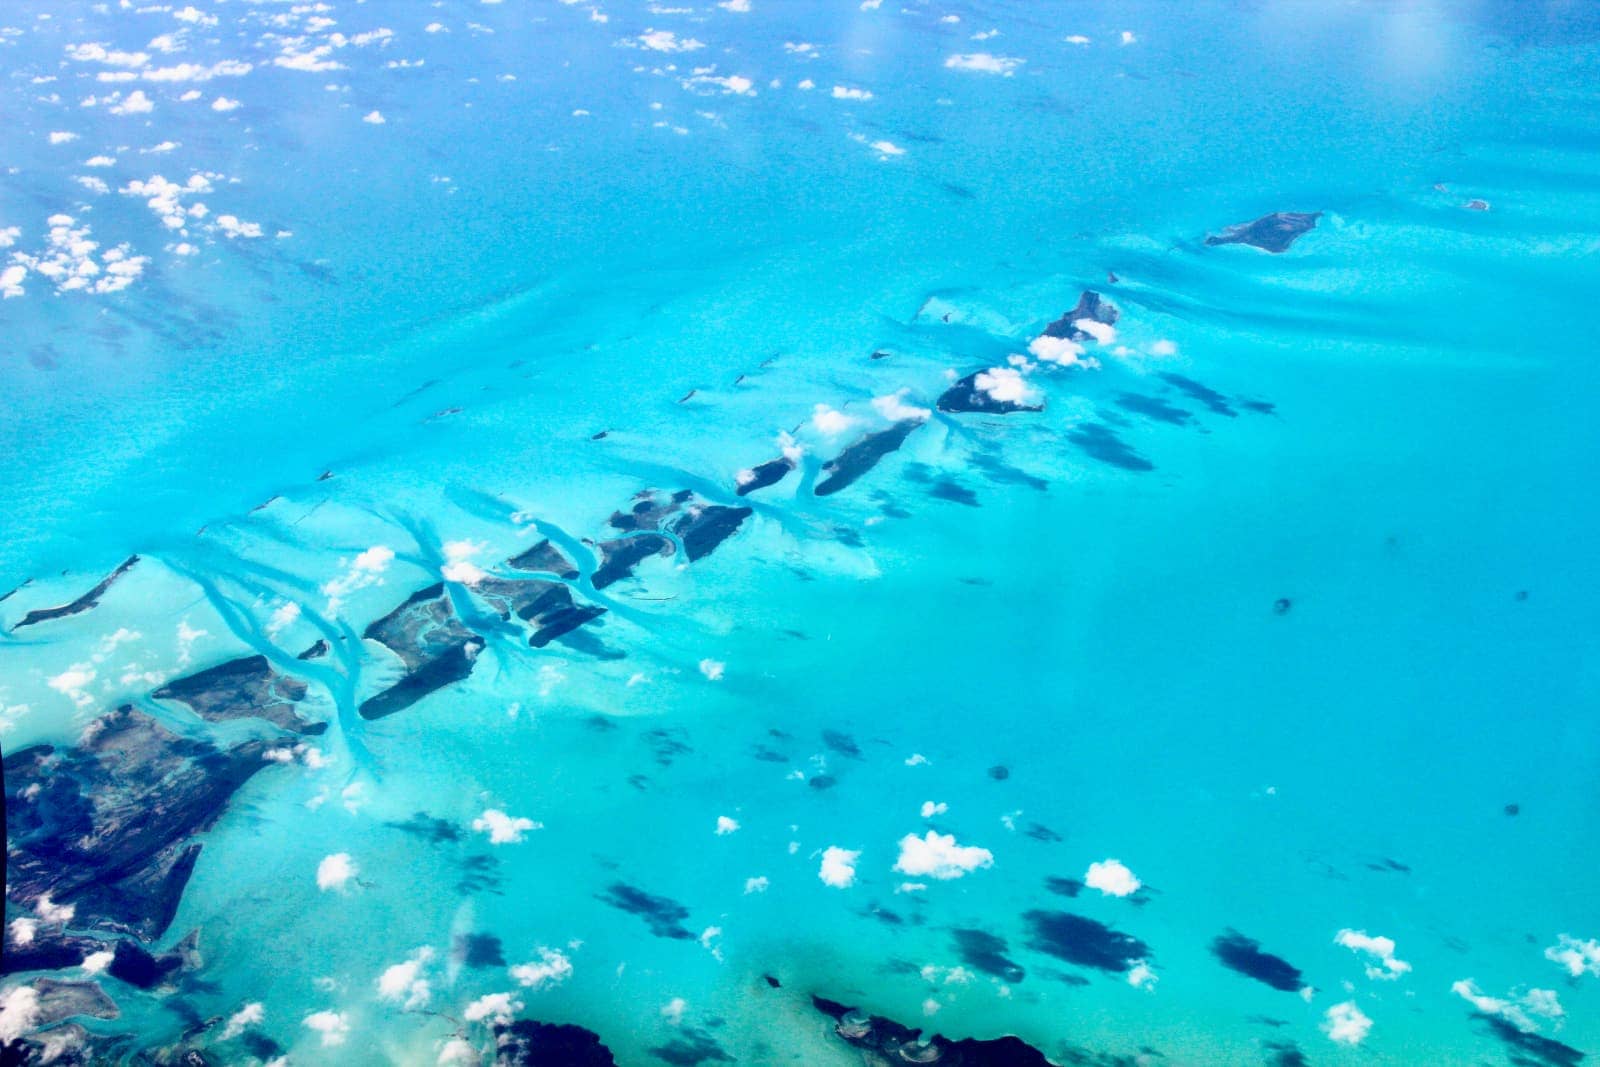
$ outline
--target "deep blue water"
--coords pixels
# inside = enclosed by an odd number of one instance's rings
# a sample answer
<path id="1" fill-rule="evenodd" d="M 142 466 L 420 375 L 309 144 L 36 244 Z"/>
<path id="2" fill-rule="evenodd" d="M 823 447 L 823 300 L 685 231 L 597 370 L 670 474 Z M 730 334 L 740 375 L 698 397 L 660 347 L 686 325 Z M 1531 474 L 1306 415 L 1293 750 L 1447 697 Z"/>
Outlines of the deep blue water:
<path id="1" fill-rule="evenodd" d="M 0 1037 L 23 1062 L 83 1062 L 494 1063 L 497 1019 L 582 1025 L 625 1063 L 861 1063 L 812 994 L 952 1040 L 1016 1035 L 1056 1064 L 1579 1064 L 1600 1050 L 1600 754 L 1595 565 L 1600 226 L 1600 18 L 1591 4 L 1495 2 L 709 4 L 210 2 L 202 7 L 13 3 L 0 12 L 0 331 L 0 596 L 0 741 L 6 753 L 8 880 Z M 1320 213 L 1282 253 L 1205 239 L 1274 212 Z M 1071 347 L 1043 342 L 1087 291 L 1113 307 Z M 861 439 L 899 427 L 904 442 L 835 493 Z M 989 411 L 934 410 L 972 373 Z M 741 473 L 789 456 L 777 482 L 740 496 Z M 522 569 L 507 562 L 546 539 L 566 560 Z M 381 621 L 421 590 L 430 623 Z M 505 607 L 537 589 L 548 597 L 530 622 Z"/>

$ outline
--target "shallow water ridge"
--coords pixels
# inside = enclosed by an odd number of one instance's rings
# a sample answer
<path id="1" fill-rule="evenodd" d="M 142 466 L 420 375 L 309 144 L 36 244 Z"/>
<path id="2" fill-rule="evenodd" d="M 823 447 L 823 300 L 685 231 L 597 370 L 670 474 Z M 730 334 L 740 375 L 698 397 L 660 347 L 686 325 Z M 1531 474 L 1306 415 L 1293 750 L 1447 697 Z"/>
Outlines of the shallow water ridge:
<path id="1" fill-rule="evenodd" d="M 14 4 L 0 15 L 8 158 L 0 179 L 0 495 L 0 718 L 7 842 L 0 1062 L 31 1064 L 1495 1064 L 1576 1067 L 1600 1053 L 1600 713 L 1594 597 L 1600 254 L 1600 16 L 1574 5 L 1486 0 L 1400 4 L 623 3 L 544 0 L 196 4 Z"/>

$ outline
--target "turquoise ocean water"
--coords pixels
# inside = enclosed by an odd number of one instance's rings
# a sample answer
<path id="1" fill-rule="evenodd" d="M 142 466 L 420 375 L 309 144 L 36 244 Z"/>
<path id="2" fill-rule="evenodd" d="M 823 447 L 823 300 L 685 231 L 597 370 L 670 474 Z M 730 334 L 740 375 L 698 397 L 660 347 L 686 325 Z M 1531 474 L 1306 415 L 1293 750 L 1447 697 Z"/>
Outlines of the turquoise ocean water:
<path id="1" fill-rule="evenodd" d="M 54 934 L 114 934 L 22 889 L 21 752 L 90 745 L 98 718 L 127 703 L 177 737 L 271 753 L 193 838 L 203 844 L 170 922 L 143 944 L 158 956 L 198 929 L 198 958 L 148 990 L 84 963 L 9 970 L 0 987 L 0 1041 L 64 1040 L 87 1063 L 201 1050 L 211 1063 L 491 1063 L 495 1014 L 587 1027 L 624 1063 L 861 1063 L 812 993 L 954 1040 L 1015 1034 L 1058 1064 L 1579 1064 L 1600 1050 L 1600 727 L 1593 398 L 1600 385 L 1600 12 L 1560 2 L 879 3 L 212 3 L 197 7 L 13 2 L 1 11 L 0 496 L 0 741 L 8 757 L 7 957 Z M 382 719 L 357 710 L 406 671 L 366 627 L 438 581 L 482 644 L 467 676 Z M 626 579 L 597 589 L 593 545 L 646 488 L 754 510 L 710 555 L 648 558 Z M 1098 368 L 1025 367 L 1040 412 L 929 413 L 955 378 L 1017 358 L 1088 290 L 1119 309 L 1114 337 L 1083 342 Z M 471 590 L 544 537 L 578 563 L 571 591 L 606 614 L 538 649 Z M 212 723 L 154 690 L 201 669 L 255 654 L 307 685 L 298 713 L 328 728 L 298 737 L 256 717 Z M 904 445 L 840 493 L 816 495 L 823 464 L 915 407 Z M 97 983 L 118 1017 L 49 1019 L 33 999 L 41 977 Z M 1276 211 L 1322 213 L 1285 253 L 1204 238 Z M 1108 966 L 1049 936 L 1067 915 L 1084 938 L 1128 934 Z M 19 627 L 28 612 L 70 603 L 137 554 L 90 610 Z M 741 499 L 738 475 L 788 449 L 799 469 Z M 1224 965 L 1244 938 L 1297 974 Z M 173 786 L 153 778 L 135 808 L 158 827 Z"/>

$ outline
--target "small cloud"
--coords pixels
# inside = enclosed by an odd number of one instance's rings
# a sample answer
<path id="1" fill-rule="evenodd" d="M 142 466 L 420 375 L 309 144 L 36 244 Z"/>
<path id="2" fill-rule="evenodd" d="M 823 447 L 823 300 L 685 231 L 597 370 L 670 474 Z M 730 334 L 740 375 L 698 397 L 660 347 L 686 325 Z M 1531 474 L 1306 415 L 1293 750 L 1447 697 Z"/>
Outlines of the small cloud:
<path id="1" fill-rule="evenodd" d="M 819 870 L 819 877 L 825 884 L 837 888 L 846 888 L 854 884 L 856 873 L 856 864 L 861 854 L 859 850 L 849 850 L 835 846 L 830 846 L 824 850 Z"/>
<path id="2" fill-rule="evenodd" d="M 526 1005 L 512 993 L 487 994 L 471 1002 L 463 1012 L 466 1022 L 487 1022 L 493 1025 L 502 1026 L 509 1025 L 514 1018 Z"/>
<path id="3" fill-rule="evenodd" d="M 1325 1013 L 1325 1020 L 1321 1027 L 1329 1038 L 1336 1043 L 1354 1046 L 1359 1044 L 1367 1037 L 1372 1025 L 1372 1020 L 1363 1013 L 1352 1000 L 1331 1006 Z"/>
<path id="4" fill-rule="evenodd" d="M 933 415 L 931 409 L 916 406 L 905 403 L 904 399 L 910 392 L 909 388 L 902 388 L 894 393 L 873 398 L 872 405 L 886 420 L 897 422 L 907 420 L 924 421 Z"/>
<path id="5" fill-rule="evenodd" d="M 426 1006 L 431 998 L 431 985 L 423 973 L 426 966 L 433 958 L 434 952 L 432 948 L 425 946 L 420 948 L 405 962 L 389 966 L 377 980 L 378 995 L 381 999 L 402 1004 L 406 1010 L 415 1010 Z"/>
<path id="6" fill-rule="evenodd" d="M 1142 884 L 1132 871 L 1118 860 L 1113 858 L 1090 864 L 1084 878 L 1085 885 L 1098 890 L 1104 895 L 1120 897 L 1127 897 L 1138 891 Z"/>
<path id="7" fill-rule="evenodd" d="M 378 125 L 385 124 L 386 120 L 379 110 L 374 109 L 368 113 L 363 117 L 362 121 L 369 124 Z"/>
<path id="8" fill-rule="evenodd" d="M 948 804 L 941 802 L 926 801 L 922 805 L 920 811 L 921 817 L 925 819 L 930 819 L 938 815 L 945 814 L 948 810 Z"/>
<path id="9" fill-rule="evenodd" d="M 959 878 L 975 870 L 992 866 L 993 856 L 989 850 L 980 847 L 958 845 L 954 835 L 941 835 L 930 829 L 922 838 L 909 833 L 899 841 L 900 853 L 893 870 L 913 877 L 927 876 L 942 880 Z"/>
<path id="10" fill-rule="evenodd" d="M 1347 929 L 1339 930 L 1335 938 L 1336 943 L 1368 957 L 1365 973 L 1369 979 L 1393 980 L 1412 970 L 1411 965 L 1395 956 L 1396 946 L 1392 939 L 1380 936 L 1369 936 L 1363 931 Z"/>
<path id="11" fill-rule="evenodd" d="M 80 138 L 77 133 L 68 131 L 54 131 L 49 134 L 49 143 L 53 145 L 67 144 Z"/>
<path id="12" fill-rule="evenodd" d="M 498 809 L 489 809 L 473 820 L 472 826 L 474 830 L 488 835 L 491 844 L 522 843 L 527 832 L 542 829 L 544 824 L 522 817 L 513 817 Z"/>
<path id="13" fill-rule="evenodd" d="M 337 890 L 342 891 L 348 882 L 357 876 L 358 868 L 349 853 L 342 852 L 326 856 L 319 864 L 316 873 L 317 886 L 323 891 Z"/>
<path id="14" fill-rule="evenodd" d="M 943 65 L 948 69 L 967 72 L 994 74 L 1010 77 L 1025 61 L 1019 58 L 995 55 L 983 52 L 975 53 L 950 55 Z"/>
<path id="15" fill-rule="evenodd" d="M 743 892 L 747 895 L 758 893 L 765 893 L 770 885 L 769 879 L 765 876 L 750 877 L 746 879 Z"/>
<path id="16" fill-rule="evenodd" d="M 740 823 L 735 819 L 725 816 L 719 816 L 717 819 L 715 833 L 718 836 L 724 836 L 732 834 L 736 832 L 740 829 Z"/>
<path id="17" fill-rule="evenodd" d="M 705 658 L 700 661 L 698 666 L 701 673 L 710 681 L 718 681 L 723 680 L 726 663 L 709 658 Z"/>
<path id="18" fill-rule="evenodd" d="M 859 101 L 871 100 L 874 96 L 870 90 L 834 85 L 831 96 L 836 99 Z"/>
<path id="19" fill-rule="evenodd" d="M 218 112 L 228 112 L 236 109 L 241 106 L 240 100 L 229 98 L 223 96 L 219 96 L 212 101 L 211 110 Z"/>
<path id="20" fill-rule="evenodd" d="M 304 1026 L 321 1034 L 321 1046 L 326 1047 L 339 1047 L 347 1041 L 349 1030 L 349 1023 L 345 1015 L 330 1011 L 322 1011 L 306 1016 L 303 1021 Z"/>
<path id="21" fill-rule="evenodd" d="M 510 970 L 510 976 L 523 986 L 535 990 L 562 983 L 573 974 L 573 967 L 568 957 L 559 950 L 540 946 L 538 950 L 539 960 L 514 966 Z"/>
<path id="22" fill-rule="evenodd" d="M 1546 959 L 1560 965 L 1575 979 L 1586 974 L 1600 978 L 1600 939 L 1579 940 L 1567 934 L 1559 934 L 1557 945 L 1549 947 L 1543 952 Z"/>

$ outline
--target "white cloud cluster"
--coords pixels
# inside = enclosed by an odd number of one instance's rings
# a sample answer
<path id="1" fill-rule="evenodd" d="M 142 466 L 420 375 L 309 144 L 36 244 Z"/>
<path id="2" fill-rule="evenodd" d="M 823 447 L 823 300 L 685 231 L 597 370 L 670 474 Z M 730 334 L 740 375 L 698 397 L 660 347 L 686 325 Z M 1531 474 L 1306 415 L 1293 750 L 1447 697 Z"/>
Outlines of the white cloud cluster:
<path id="1" fill-rule="evenodd" d="M 1042 335 L 1030 342 L 1028 350 L 1038 360 L 1066 367 L 1079 366 L 1088 369 L 1096 369 L 1100 367 L 1099 360 L 1092 358 L 1084 358 L 1085 350 L 1082 345 L 1068 338 L 1060 338 Z"/>
<path id="2" fill-rule="evenodd" d="M 1559 1019 L 1566 1015 L 1555 991 L 1540 989 L 1530 989 L 1524 992 L 1513 992 L 1508 999 L 1485 995 L 1472 979 L 1463 979 L 1452 984 L 1451 991 L 1465 1000 L 1481 1013 L 1500 1018 L 1526 1033 L 1536 1032 L 1539 1025 L 1534 1018 Z"/>
<path id="3" fill-rule="evenodd" d="M 1397 958 L 1395 942 L 1389 937 L 1367 935 L 1365 931 L 1346 929 L 1339 930 L 1335 938 L 1336 943 L 1368 957 L 1364 972 L 1369 979 L 1394 980 L 1407 973 L 1412 969 L 1408 962 Z"/>
<path id="4" fill-rule="evenodd" d="M 826 884 L 836 888 L 847 888 L 854 884 L 856 876 L 856 866 L 861 854 L 859 850 L 850 850 L 835 846 L 830 846 L 823 851 L 818 877 Z"/>
<path id="5" fill-rule="evenodd" d="M 513 817 L 498 809 L 489 809 L 473 820 L 472 827 L 475 831 L 487 834 L 491 844 L 522 843 L 527 832 L 544 828 L 543 824 L 524 817 Z"/>
<path id="6" fill-rule="evenodd" d="M 856 424 L 858 420 L 834 409 L 823 402 L 814 405 L 811 421 L 814 428 L 822 434 L 831 437 L 841 434 Z"/>
<path id="7" fill-rule="evenodd" d="M 1372 1026 L 1372 1020 L 1362 1012 L 1352 1000 L 1331 1006 L 1325 1013 L 1322 1028 L 1329 1038 L 1336 1043 L 1353 1046 L 1361 1043 L 1367 1036 Z"/>
<path id="8" fill-rule="evenodd" d="M 303 1020 L 304 1026 L 320 1034 L 322 1047 L 341 1047 L 347 1040 L 350 1028 L 347 1017 L 341 1013 L 330 1011 L 321 1011 L 306 1016 Z"/>
<path id="9" fill-rule="evenodd" d="M 326 892 L 332 890 L 343 891 L 348 882 L 358 875 L 358 867 L 349 853 L 340 852 L 326 856 L 319 863 L 316 874 L 316 879 L 319 889 Z"/>
<path id="10" fill-rule="evenodd" d="M 1127 897 L 1138 891 L 1142 884 L 1132 871 L 1117 859 L 1112 858 L 1090 864 L 1084 877 L 1085 886 L 1099 890 L 1103 895 L 1121 897 Z"/>
<path id="11" fill-rule="evenodd" d="M 948 69 L 969 72 L 995 74 L 1010 77 L 1025 61 L 1019 58 L 995 55 L 984 52 L 977 53 L 952 55 L 947 58 L 944 65 Z"/>
<path id="12" fill-rule="evenodd" d="M 873 99 L 873 93 L 869 90 L 839 85 L 834 85 L 831 96 L 835 99 L 858 101 L 865 101 Z"/>
<path id="13" fill-rule="evenodd" d="M 893 870 L 911 876 L 927 876 L 942 880 L 959 878 L 975 870 L 992 866 L 993 856 L 989 850 L 980 847 L 958 845 L 953 834 L 941 835 L 930 829 L 921 839 L 914 834 L 907 834 L 899 842 L 899 856 Z"/>
<path id="14" fill-rule="evenodd" d="M 727 816 L 719 816 L 717 819 L 715 833 L 718 836 L 724 836 L 737 832 L 741 827 L 739 821 Z"/>
<path id="15" fill-rule="evenodd" d="M 930 819 L 938 815 L 945 814 L 948 810 L 948 805 L 943 802 L 925 801 L 921 806 L 920 811 L 921 817 L 925 819 Z"/>
<path id="16" fill-rule="evenodd" d="M 886 419 L 895 422 L 907 420 L 924 421 L 931 417 L 931 409 L 905 403 L 905 398 L 910 392 L 909 388 L 903 388 L 891 394 L 873 398 L 872 405 L 876 411 Z"/>
<path id="17" fill-rule="evenodd" d="M 698 667 L 702 675 L 711 681 L 719 681 L 723 679 L 725 672 L 726 664 L 722 661 L 706 658 L 699 661 Z"/>
<path id="18" fill-rule="evenodd" d="M 336 613 L 346 597 L 357 591 L 382 582 L 382 576 L 394 558 L 393 550 L 384 545 L 376 545 L 358 554 L 348 565 L 344 573 L 321 586 L 321 592 L 329 598 L 328 609 L 329 614 Z"/>
<path id="19" fill-rule="evenodd" d="M 263 1023 L 265 1016 L 264 1005 L 259 1002 L 248 1002 L 229 1017 L 221 1035 L 221 1040 L 228 1040 L 241 1035 L 247 1028 Z"/>
<path id="20" fill-rule="evenodd" d="M 434 959 L 434 949 L 424 946 L 415 951 L 406 961 L 388 966 L 377 981 L 378 996 L 384 1000 L 401 1004 L 407 1010 L 415 1010 L 426 1006 L 431 1001 L 431 985 L 424 973 L 426 966 Z"/>
<path id="21" fill-rule="evenodd" d="M 1600 939 L 1579 940 L 1567 934 L 1559 934 L 1557 945 L 1549 947 L 1544 952 L 1545 958 L 1563 967 L 1574 979 L 1586 974 L 1600 978 Z"/>
<path id="22" fill-rule="evenodd" d="M 677 53 L 697 50 L 704 47 L 703 42 L 692 38 L 679 38 L 673 31 L 648 29 L 636 38 L 638 45 L 648 50 L 669 53 Z"/>
<path id="23" fill-rule="evenodd" d="M 510 970 L 511 977 L 524 987 L 537 990 L 549 986 L 558 985 L 573 974 L 573 967 L 568 957 L 559 950 L 540 946 L 538 950 L 539 960 L 514 966 Z"/>
<path id="24" fill-rule="evenodd" d="M 487 1022 L 493 1025 L 508 1025 L 519 1011 L 524 1009 L 524 1003 L 511 992 L 487 994 L 471 1002 L 464 1011 L 464 1019 L 469 1022 Z"/>
<path id="25" fill-rule="evenodd" d="M 1037 405 L 1040 401 L 1040 395 L 1037 389 L 1028 383 L 1019 369 L 1012 367 L 1000 367 L 996 366 L 978 373 L 973 380 L 975 388 L 991 397 L 995 402 L 1025 405 Z"/>
<path id="26" fill-rule="evenodd" d="M 94 698 L 87 690 L 98 674 L 93 665 L 86 663 L 76 663 L 60 673 L 47 679 L 47 686 L 71 699 L 80 709 L 93 704 Z"/>
<path id="27" fill-rule="evenodd" d="M 100 244 L 90 238 L 90 227 L 78 224 L 72 215 L 58 214 L 48 218 L 47 245 L 37 254 L 12 252 L 12 262 L 0 275 L 0 289 L 6 298 L 22 295 L 22 285 L 30 271 L 50 280 L 57 293 L 77 292 L 105 295 L 123 290 L 141 276 L 149 260 L 147 256 L 134 256 L 126 242 L 100 252 Z"/>
<path id="28" fill-rule="evenodd" d="M 32 986 L 18 985 L 0 995 L 0 1044 L 13 1042 L 34 1029 L 41 1017 L 38 1001 L 40 996 Z"/>

